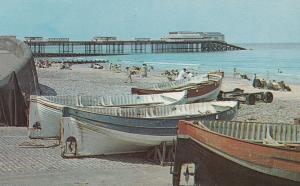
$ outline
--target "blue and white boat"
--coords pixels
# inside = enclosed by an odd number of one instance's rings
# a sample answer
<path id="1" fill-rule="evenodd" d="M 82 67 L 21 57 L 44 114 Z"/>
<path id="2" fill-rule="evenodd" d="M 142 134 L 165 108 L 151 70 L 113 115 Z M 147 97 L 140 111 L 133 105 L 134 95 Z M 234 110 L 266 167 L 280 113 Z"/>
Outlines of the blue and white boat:
<path id="1" fill-rule="evenodd" d="M 145 151 L 151 147 L 158 145 L 162 142 L 172 142 L 176 137 L 177 124 L 179 120 L 205 120 L 209 121 L 214 120 L 231 120 L 236 114 L 239 104 L 235 101 L 217 101 L 215 102 L 209 102 L 177 105 L 173 105 L 150 107 L 128 108 L 108 108 L 104 109 L 94 108 L 77 108 L 65 107 L 63 110 L 63 117 L 61 125 L 61 134 L 62 156 L 67 157 L 89 156 L 114 154 L 138 152 Z"/>

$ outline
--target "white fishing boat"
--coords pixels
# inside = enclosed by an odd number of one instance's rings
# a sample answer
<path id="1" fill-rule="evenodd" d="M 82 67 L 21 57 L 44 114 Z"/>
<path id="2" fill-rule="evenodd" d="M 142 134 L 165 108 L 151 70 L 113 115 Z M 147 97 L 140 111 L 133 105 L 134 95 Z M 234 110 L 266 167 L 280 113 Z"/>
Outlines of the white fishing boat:
<path id="1" fill-rule="evenodd" d="M 101 107 L 105 108 L 110 107 L 135 107 L 161 105 L 165 105 L 182 104 L 186 102 L 186 91 L 181 92 L 167 93 L 162 94 L 150 95 L 127 95 L 105 96 L 31 96 L 30 100 L 29 121 L 29 138 L 60 138 L 60 125 L 62 114 L 62 110 L 64 106 L 75 107 Z"/>
<path id="2" fill-rule="evenodd" d="M 175 139 L 178 121 L 183 119 L 188 120 L 196 120 L 201 119 L 202 121 L 221 120 L 230 120 L 235 116 L 238 107 L 238 103 L 234 101 L 219 101 L 217 102 L 209 102 L 177 105 L 173 105 L 150 107 L 128 108 L 109 108 L 105 109 L 87 108 L 73 108 L 65 107 L 63 113 L 63 117 L 61 125 L 61 133 L 62 157 L 68 157 L 89 156 L 138 152 L 145 151 L 151 147 L 158 145 L 162 142 L 171 142 Z"/>

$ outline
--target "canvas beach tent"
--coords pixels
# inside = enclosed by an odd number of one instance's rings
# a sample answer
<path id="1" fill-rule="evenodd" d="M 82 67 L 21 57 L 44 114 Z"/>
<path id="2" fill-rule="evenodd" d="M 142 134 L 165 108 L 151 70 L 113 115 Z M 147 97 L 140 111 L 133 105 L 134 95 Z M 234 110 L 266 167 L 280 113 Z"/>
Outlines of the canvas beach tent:
<path id="1" fill-rule="evenodd" d="M 38 82 L 37 73 L 35 68 L 33 56 L 30 48 L 23 42 L 18 40 L 12 36 L 0 36 L 0 126 L 27 126 L 27 114 L 29 99 L 30 95 L 40 95 L 40 90 Z"/>

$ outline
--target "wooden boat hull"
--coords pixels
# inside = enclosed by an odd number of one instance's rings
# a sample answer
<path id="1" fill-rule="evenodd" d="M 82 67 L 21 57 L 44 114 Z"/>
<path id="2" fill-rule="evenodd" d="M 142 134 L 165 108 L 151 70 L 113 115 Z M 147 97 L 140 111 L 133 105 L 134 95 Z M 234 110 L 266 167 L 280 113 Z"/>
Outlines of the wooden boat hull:
<path id="1" fill-rule="evenodd" d="M 157 94 L 169 92 L 175 92 L 185 90 L 187 91 L 187 97 L 188 103 L 197 102 L 202 102 L 207 101 L 216 100 L 220 91 L 221 86 L 222 82 L 222 76 L 217 74 L 207 74 L 209 75 L 192 77 L 191 79 L 178 80 L 173 82 L 166 82 L 153 85 L 148 87 L 140 88 L 132 88 L 131 91 L 132 94 L 144 95 L 151 94 Z"/>
<path id="2" fill-rule="evenodd" d="M 28 136 L 31 138 L 52 138 L 59 139 L 60 137 L 60 121 L 61 123 L 63 105 L 59 105 L 57 104 L 44 102 L 37 100 L 33 100 L 31 99 L 29 111 L 29 117 Z"/>
<path id="3" fill-rule="evenodd" d="M 221 87 L 221 80 L 220 82 L 216 82 L 212 84 L 207 85 L 203 85 L 206 87 L 200 86 L 193 88 L 191 88 L 187 90 L 187 97 L 188 103 L 199 102 L 203 102 L 207 101 L 216 100 L 220 91 Z"/>
<path id="4" fill-rule="evenodd" d="M 187 116 L 183 115 L 169 118 L 135 118 L 121 117 L 109 115 L 105 115 L 94 112 L 65 107 L 63 117 L 61 130 L 62 157 L 74 157 L 100 155 L 127 153 L 144 151 L 151 147 L 158 145 L 162 142 L 172 142 L 176 135 L 176 125 L 180 119 L 195 120 L 200 119 L 206 121 L 215 120 L 216 118 L 220 120 L 231 120 L 234 116 L 237 110 L 237 105 L 225 111 L 211 114 L 203 115 Z M 74 147 L 69 149 L 70 144 Z"/>
<path id="5" fill-rule="evenodd" d="M 268 185 L 283 186 L 281 185 L 291 186 L 300 184 L 300 150 L 283 148 L 259 144 L 245 141 L 222 135 L 183 121 L 178 125 L 178 134 L 173 179 L 173 185 L 179 185 L 181 169 L 181 165 L 185 163 L 195 163 L 196 170 L 195 173 L 195 178 L 196 184 L 207 185 L 223 185 L 228 186 L 247 185 Z"/>
<path id="6" fill-rule="evenodd" d="M 221 80 L 220 82 L 216 82 L 211 84 L 195 86 L 186 88 L 183 90 L 187 90 L 187 97 L 188 103 L 191 103 L 201 101 L 209 101 L 217 99 L 218 95 L 220 91 L 221 85 Z M 132 88 L 131 91 L 132 94 L 144 95 L 153 94 L 159 94 L 169 92 L 173 92 L 182 91 L 182 89 L 178 90 L 152 90 L 146 89 Z"/>
<path id="7" fill-rule="evenodd" d="M 167 134 L 160 135 L 138 134 L 134 134 L 126 132 L 110 129 L 104 126 L 106 123 L 94 122 L 85 122 L 69 117 L 64 117 L 62 124 L 62 136 L 61 140 L 62 148 L 62 157 L 77 157 L 101 155 L 117 154 L 139 152 L 147 151 L 151 147 L 158 145 L 163 141 L 171 141 L 175 139 L 175 135 L 171 136 Z M 69 148 L 70 144 L 69 139 L 72 139 L 73 136 L 76 139 L 74 145 L 77 147 L 72 149 Z M 174 128 L 169 130 L 177 131 Z"/>

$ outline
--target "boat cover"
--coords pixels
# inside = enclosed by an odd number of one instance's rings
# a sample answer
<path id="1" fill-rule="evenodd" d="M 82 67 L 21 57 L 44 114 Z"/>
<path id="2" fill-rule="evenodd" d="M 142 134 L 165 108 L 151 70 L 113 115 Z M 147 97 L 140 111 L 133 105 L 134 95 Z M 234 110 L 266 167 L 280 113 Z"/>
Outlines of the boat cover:
<path id="1" fill-rule="evenodd" d="M 30 95 L 39 95 L 39 89 L 36 70 L 33 61 L 33 57 L 30 48 L 24 43 L 18 40 L 14 37 L 6 37 L 0 36 L 0 125 L 17 126 L 27 126 L 27 101 Z"/>
<path id="2" fill-rule="evenodd" d="M 206 115 L 213 114 L 218 112 L 225 111 L 229 109 L 237 106 L 237 101 L 216 101 L 214 102 L 208 102 L 188 104 L 178 105 L 170 105 L 159 107 L 148 107 L 126 108 L 121 108 L 117 107 L 111 108 L 86 108 L 88 107 L 79 108 L 82 110 L 103 115 L 107 115 L 123 117 L 130 118 L 167 118 L 171 117 L 173 118 L 177 116 L 187 116 L 202 115 L 200 114 Z"/>
<path id="3" fill-rule="evenodd" d="M 205 75 L 199 76 L 195 76 L 191 78 L 188 78 L 180 80 L 159 83 L 147 86 L 138 87 L 138 89 L 159 90 L 168 90 L 177 89 L 185 87 L 197 85 L 208 81 L 210 80 L 214 81 L 218 81 L 222 79 L 222 76 L 215 74 L 207 74 Z"/>
<path id="4" fill-rule="evenodd" d="M 143 105 L 141 106 L 154 105 L 162 105 L 177 104 L 181 104 L 186 102 L 186 90 L 181 92 L 176 92 L 159 94 L 149 95 L 128 95 L 102 96 L 40 96 L 39 99 L 47 102 L 51 102 L 65 106 L 88 107 L 119 107 L 117 106 L 124 107 L 136 106 Z"/>

